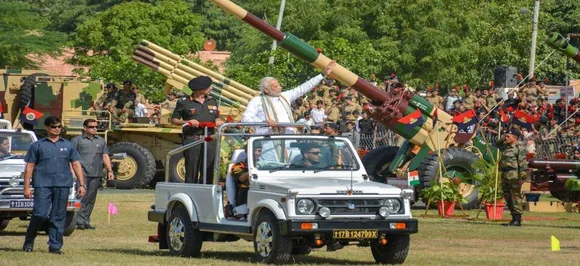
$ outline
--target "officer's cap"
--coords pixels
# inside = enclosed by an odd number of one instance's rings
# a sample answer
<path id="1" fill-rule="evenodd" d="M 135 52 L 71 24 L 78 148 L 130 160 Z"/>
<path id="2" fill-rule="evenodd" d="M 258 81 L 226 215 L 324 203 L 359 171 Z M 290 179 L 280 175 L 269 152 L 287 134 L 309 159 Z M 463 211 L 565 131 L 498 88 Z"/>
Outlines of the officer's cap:
<path id="1" fill-rule="evenodd" d="M 206 76 L 200 76 L 195 78 L 194 78 L 189 81 L 188 86 L 192 91 L 203 90 L 208 88 L 212 85 L 212 81 L 210 77 Z"/>

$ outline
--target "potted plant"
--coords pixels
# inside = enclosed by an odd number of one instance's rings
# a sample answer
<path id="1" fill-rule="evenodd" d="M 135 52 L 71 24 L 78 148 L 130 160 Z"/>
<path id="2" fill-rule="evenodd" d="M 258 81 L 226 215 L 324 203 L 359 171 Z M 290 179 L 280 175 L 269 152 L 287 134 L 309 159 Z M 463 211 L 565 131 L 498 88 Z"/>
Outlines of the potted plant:
<path id="1" fill-rule="evenodd" d="M 565 186 L 566 190 L 570 191 L 579 192 L 580 194 L 580 179 L 568 179 L 565 184 Z M 578 211 L 580 214 L 580 197 L 577 197 L 577 205 Z"/>
<path id="2" fill-rule="evenodd" d="M 452 178 L 450 179 L 444 175 L 444 180 L 440 183 L 434 183 L 431 187 L 425 188 L 421 191 L 421 197 L 423 202 L 426 202 L 427 206 L 431 204 L 436 202 L 440 216 L 453 216 L 455 206 L 457 202 L 462 203 L 466 203 L 466 201 L 463 197 L 460 191 L 459 185 L 462 181 L 458 178 Z"/>
<path id="3" fill-rule="evenodd" d="M 479 184 L 479 192 L 478 196 L 480 201 L 486 208 L 487 218 L 491 220 L 501 220 L 503 216 L 503 212 L 505 205 L 503 195 L 502 184 L 501 180 L 497 180 L 497 190 L 496 187 L 496 178 L 500 178 L 497 172 L 497 169 L 494 164 L 490 163 L 482 159 L 478 159 L 472 165 L 475 170 L 473 177 Z"/>

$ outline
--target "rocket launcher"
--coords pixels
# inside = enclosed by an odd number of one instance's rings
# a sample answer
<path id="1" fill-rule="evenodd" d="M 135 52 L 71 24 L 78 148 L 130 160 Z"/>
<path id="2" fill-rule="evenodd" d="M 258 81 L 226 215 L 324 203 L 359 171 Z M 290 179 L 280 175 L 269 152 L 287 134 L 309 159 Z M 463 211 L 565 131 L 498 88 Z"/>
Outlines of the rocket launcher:
<path id="1" fill-rule="evenodd" d="M 458 129 L 452 122 L 452 116 L 435 107 L 423 98 L 409 91 L 401 91 L 386 92 L 379 89 L 359 76 L 337 63 L 332 72 L 333 77 L 345 85 L 354 88 L 362 94 L 371 99 L 376 104 L 367 110 L 372 117 L 407 140 L 399 150 L 399 161 L 391 163 L 391 167 L 393 171 L 410 157 L 414 158 L 409 167 L 410 170 L 417 169 L 422 159 L 438 148 L 442 149 L 460 144 L 455 142 L 453 136 Z M 307 43 L 290 33 L 280 31 L 241 7 L 228 0 L 210 0 L 222 9 L 277 41 L 278 45 L 295 56 L 321 70 L 325 68 L 332 60 Z M 480 139 L 473 140 L 473 144 L 487 157 L 488 146 Z M 435 114 L 437 114 L 436 128 L 433 128 Z M 400 120 L 410 120 L 409 123 L 401 123 Z M 418 119 L 422 123 L 415 123 Z"/>
<path id="2" fill-rule="evenodd" d="M 545 41 L 550 47 L 560 52 L 570 58 L 574 60 L 578 63 L 580 63 L 580 50 L 577 48 L 569 44 L 568 39 L 564 38 L 564 37 L 557 33 L 551 33 Z"/>
<path id="3" fill-rule="evenodd" d="M 243 110 L 250 100 L 259 93 L 259 92 L 226 77 L 190 60 L 184 58 L 149 41 L 143 40 L 132 55 L 133 60 L 150 68 L 155 71 L 164 75 L 168 78 L 166 83 L 183 91 L 189 94 L 191 92 L 187 85 L 190 79 L 203 75 L 208 76 L 213 80 L 211 95 L 219 100 L 226 105 Z"/>

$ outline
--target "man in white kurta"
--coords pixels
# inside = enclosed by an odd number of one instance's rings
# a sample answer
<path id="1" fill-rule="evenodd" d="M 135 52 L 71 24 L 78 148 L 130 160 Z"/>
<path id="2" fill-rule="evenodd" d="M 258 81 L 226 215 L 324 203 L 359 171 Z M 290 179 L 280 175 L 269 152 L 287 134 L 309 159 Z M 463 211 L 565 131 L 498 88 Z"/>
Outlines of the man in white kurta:
<path id="1" fill-rule="evenodd" d="M 282 88 L 277 79 L 270 77 L 266 77 L 261 80 L 260 87 L 262 94 L 253 98 L 248 104 L 242 116 L 242 122 L 247 123 L 268 123 L 269 127 L 260 127 L 256 128 L 256 134 L 264 134 L 275 133 L 277 129 L 276 126 L 280 123 L 294 123 L 290 104 L 297 99 L 310 91 L 322 81 L 324 77 L 330 75 L 337 62 L 331 61 L 322 74 L 318 75 L 302 84 L 294 89 L 282 92 Z M 263 151 L 261 161 L 280 161 L 276 155 L 274 147 L 270 147 L 265 143 L 262 144 Z M 294 134 L 296 130 L 294 127 L 286 127 L 284 133 L 290 134 Z"/>

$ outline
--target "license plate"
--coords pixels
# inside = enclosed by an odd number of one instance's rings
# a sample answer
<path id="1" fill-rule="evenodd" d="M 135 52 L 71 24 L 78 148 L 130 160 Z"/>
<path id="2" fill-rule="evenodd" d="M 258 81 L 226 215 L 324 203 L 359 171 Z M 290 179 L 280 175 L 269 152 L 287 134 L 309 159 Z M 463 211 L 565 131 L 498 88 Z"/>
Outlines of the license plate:
<path id="1" fill-rule="evenodd" d="M 378 238 L 378 230 L 333 230 L 333 238 L 336 239 L 374 239 Z"/>
<path id="2" fill-rule="evenodd" d="M 31 200 L 29 201 L 10 201 L 10 208 L 33 208 L 33 206 L 34 202 Z"/>

